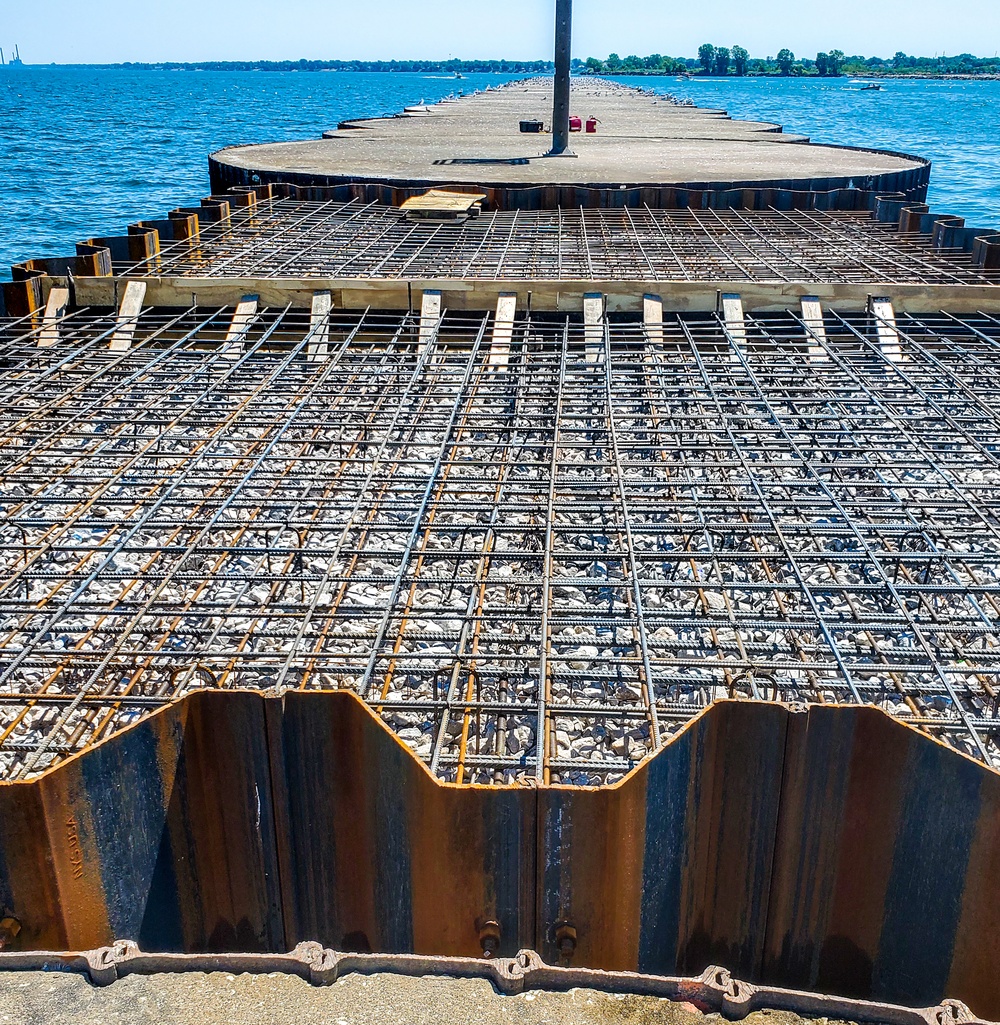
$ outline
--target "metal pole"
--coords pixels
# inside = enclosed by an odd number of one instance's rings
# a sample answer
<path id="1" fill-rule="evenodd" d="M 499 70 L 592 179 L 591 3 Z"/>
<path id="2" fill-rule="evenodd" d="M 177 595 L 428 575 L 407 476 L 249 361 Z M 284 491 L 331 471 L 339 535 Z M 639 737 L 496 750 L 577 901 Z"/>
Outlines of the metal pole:
<path id="1" fill-rule="evenodd" d="M 570 79 L 572 17 L 572 0 L 556 0 L 555 53 L 554 96 L 552 124 L 553 143 L 549 155 L 572 155 L 569 149 Z"/>

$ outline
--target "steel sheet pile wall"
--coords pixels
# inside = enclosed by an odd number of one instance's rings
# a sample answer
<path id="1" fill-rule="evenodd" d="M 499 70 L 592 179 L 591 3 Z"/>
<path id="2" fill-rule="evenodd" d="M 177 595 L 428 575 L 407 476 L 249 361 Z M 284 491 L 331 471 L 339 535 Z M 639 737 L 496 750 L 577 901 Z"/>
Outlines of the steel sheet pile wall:
<path id="1" fill-rule="evenodd" d="M 538 174 L 525 174 L 526 184 L 505 183 L 478 177 L 474 182 L 458 180 L 433 166 L 430 175 L 407 180 L 395 174 L 392 180 L 379 180 L 382 176 L 301 172 L 288 167 L 275 170 L 234 166 L 210 154 L 209 171 L 211 190 L 219 195 L 247 189 L 295 187 L 303 191 L 321 190 L 333 193 L 337 199 L 396 206 L 432 188 L 473 189 L 486 195 L 490 209 L 513 212 L 562 208 L 614 209 L 651 207 L 659 209 L 806 209 L 855 210 L 882 194 L 898 194 L 914 204 L 927 199 L 931 164 L 920 159 L 918 167 L 870 174 L 808 178 L 761 178 L 760 171 L 748 163 L 746 180 L 686 181 L 663 186 L 655 181 L 639 184 L 559 185 L 529 183 Z M 658 161 L 647 169 L 649 179 L 661 179 L 663 170 Z M 917 161 L 918 159 L 889 151 L 870 150 L 866 152 Z M 760 154 L 768 164 L 773 154 Z"/>
<path id="2" fill-rule="evenodd" d="M 116 936 L 136 938 L 146 950 L 284 950 L 307 938 L 334 948 L 478 956 L 484 922 L 496 925 L 501 955 L 534 946 L 551 962 L 662 974 L 697 973 L 710 963 L 724 963 L 739 977 L 921 1005 L 955 994 L 986 1016 L 1000 1011 L 994 959 L 1000 931 L 990 910 L 991 870 L 1000 858 L 997 817 L 1000 777 L 873 709 L 812 707 L 807 714 L 764 702 L 723 702 L 712 707 L 619 785 L 609 788 L 482 788 L 440 784 L 351 693 L 290 693 L 282 697 L 200 691 L 30 783 L 0 784 L 0 901 L 21 919 L 21 949 L 98 947 Z M 843 767 L 842 777 L 828 773 L 831 760 Z"/>

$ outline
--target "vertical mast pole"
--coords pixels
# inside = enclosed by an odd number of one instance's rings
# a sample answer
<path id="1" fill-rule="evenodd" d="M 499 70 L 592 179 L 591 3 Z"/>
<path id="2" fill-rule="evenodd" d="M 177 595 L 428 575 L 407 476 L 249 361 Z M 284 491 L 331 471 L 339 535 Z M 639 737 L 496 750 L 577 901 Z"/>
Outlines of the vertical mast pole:
<path id="1" fill-rule="evenodd" d="M 553 141 L 551 155 L 569 154 L 570 78 L 572 18 L 572 0 L 556 0 L 554 96 L 552 124 Z"/>

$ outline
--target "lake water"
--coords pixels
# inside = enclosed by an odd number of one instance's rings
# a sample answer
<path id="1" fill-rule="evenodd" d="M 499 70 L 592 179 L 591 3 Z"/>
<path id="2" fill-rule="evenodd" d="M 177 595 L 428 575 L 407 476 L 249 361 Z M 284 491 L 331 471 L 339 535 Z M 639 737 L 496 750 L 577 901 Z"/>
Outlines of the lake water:
<path id="1" fill-rule="evenodd" d="M 929 198 L 932 210 L 967 217 L 970 226 L 1000 227 L 1000 81 L 925 81 L 885 80 L 881 91 L 866 92 L 846 78 L 828 80 L 768 78 L 691 79 L 683 82 L 670 78 L 622 78 L 618 80 L 693 100 L 699 106 L 724 108 L 735 118 L 773 121 L 783 125 L 787 131 L 808 136 L 812 141 L 886 149 L 918 155 L 934 161 Z"/>
<path id="2" fill-rule="evenodd" d="M 0 224 L 0 277 L 10 264 L 26 257 L 71 254 L 75 242 L 86 237 L 121 233 L 128 221 L 163 215 L 168 209 L 197 202 L 208 190 L 206 154 L 227 144 L 314 138 L 346 117 L 378 115 L 424 99 L 430 103 L 461 88 L 467 91 L 506 80 L 506 75 L 468 75 L 464 81 L 418 74 L 338 73 L 167 72 L 53 67 L 0 72 L 0 171 L 4 208 Z M 974 224 L 1000 227 L 1000 82 L 887 82 L 881 93 L 865 94 L 845 80 L 723 79 L 621 78 L 627 82 L 692 99 L 696 104 L 725 108 L 735 117 L 776 121 L 815 140 L 913 152 L 935 160 L 931 200 L 935 210 L 964 215 Z"/>

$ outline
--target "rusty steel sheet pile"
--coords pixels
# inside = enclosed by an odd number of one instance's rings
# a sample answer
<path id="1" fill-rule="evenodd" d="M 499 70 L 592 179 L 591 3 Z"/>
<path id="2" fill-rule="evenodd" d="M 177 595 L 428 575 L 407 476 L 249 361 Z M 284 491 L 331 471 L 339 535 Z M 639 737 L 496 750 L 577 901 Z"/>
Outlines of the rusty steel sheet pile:
<path id="1" fill-rule="evenodd" d="M 19 910 L 19 949 L 88 949 L 128 935 L 150 951 L 285 951 L 306 936 L 339 950 L 508 957 L 529 945 L 555 964 L 663 974 L 693 974 L 717 962 L 748 979 L 923 1006 L 953 991 L 982 1014 L 996 1014 L 991 868 L 1000 854 L 998 776 L 875 709 L 814 706 L 798 713 L 775 703 L 717 702 L 619 784 L 609 788 L 461 786 L 439 782 L 351 692 L 288 692 L 283 697 L 205 689 L 174 703 L 30 783 L 0 785 L 3 900 Z M 844 775 L 832 786 L 827 770 L 833 750 Z"/>

